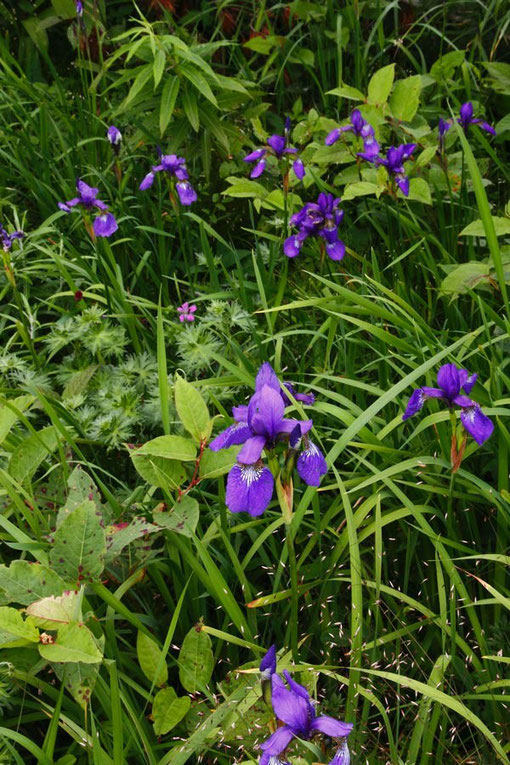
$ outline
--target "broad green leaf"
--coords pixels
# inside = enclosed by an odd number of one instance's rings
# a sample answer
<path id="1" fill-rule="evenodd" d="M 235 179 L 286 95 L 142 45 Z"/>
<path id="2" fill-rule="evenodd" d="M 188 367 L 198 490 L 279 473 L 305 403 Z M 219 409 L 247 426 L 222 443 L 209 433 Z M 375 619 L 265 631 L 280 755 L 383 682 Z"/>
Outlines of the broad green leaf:
<path id="1" fill-rule="evenodd" d="M 473 289 L 482 283 L 486 283 L 489 277 L 490 271 L 488 264 L 471 261 L 459 265 L 449 272 L 442 282 L 439 290 L 444 293 L 462 294 L 468 292 L 468 290 Z"/>
<path id="2" fill-rule="evenodd" d="M 95 642 L 92 634 L 88 628 L 84 625 L 80 625 L 75 623 L 71 623 L 61 627 L 58 632 L 54 643 L 44 644 L 40 644 L 39 649 L 40 655 L 45 659 L 52 662 L 68 663 L 82 662 L 87 664 L 91 664 L 101 662 L 103 655 Z"/>
<path id="3" fill-rule="evenodd" d="M 153 516 L 154 522 L 163 528 L 174 531 L 185 536 L 191 537 L 197 526 L 200 515 L 198 501 L 188 495 L 184 495 L 181 500 L 175 504 L 173 508 L 168 511 L 160 510 L 154 511 Z"/>
<path id="4" fill-rule="evenodd" d="M 66 503 L 66 507 L 70 512 L 87 500 L 93 502 L 99 510 L 101 506 L 101 497 L 95 483 L 85 471 L 81 465 L 77 465 L 69 477 L 67 484 L 69 492 Z"/>
<path id="5" fill-rule="evenodd" d="M 120 554 L 125 547 L 135 540 L 149 534 L 159 532 L 160 528 L 148 522 L 143 518 L 134 518 L 128 525 L 118 524 L 113 524 L 105 528 L 106 540 L 106 548 L 105 563 L 109 563 L 115 560 Z"/>
<path id="6" fill-rule="evenodd" d="M 183 86 L 182 101 L 185 113 L 194 131 L 198 132 L 200 125 L 199 114 L 195 90 L 187 85 Z"/>
<path id="7" fill-rule="evenodd" d="M 153 65 L 154 90 L 157 88 L 162 78 L 165 69 L 166 59 L 166 54 L 162 49 L 158 49 L 154 58 Z"/>
<path id="8" fill-rule="evenodd" d="M 31 563 L 25 560 L 15 560 L 9 566 L 0 564 L 0 588 L 3 597 L 9 601 L 23 605 L 29 605 L 33 602 L 52 595 L 60 595 L 65 589 L 65 581 L 49 567 L 38 563 Z"/>
<path id="9" fill-rule="evenodd" d="M 25 29 L 35 46 L 45 51 L 48 49 L 49 42 L 46 30 L 41 20 L 37 16 L 33 16 L 21 21 Z M 56 17 L 58 21 L 58 17 Z"/>
<path id="10" fill-rule="evenodd" d="M 428 164 L 435 156 L 437 152 L 437 146 L 431 146 L 426 148 L 417 156 L 415 164 L 418 167 L 422 167 Z"/>
<path id="11" fill-rule="evenodd" d="M 397 120 L 408 122 L 412 121 L 418 109 L 421 89 L 421 78 L 418 74 L 396 82 L 390 100 L 390 108 L 393 115 Z"/>
<path id="12" fill-rule="evenodd" d="M 492 86 L 496 92 L 502 93 L 510 96 L 510 64 L 502 61 L 496 62 L 490 62 L 484 61 L 483 64 L 492 80 Z"/>
<path id="13" fill-rule="evenodd" d="M 265 196 L 261 206 L 266 209 L 275 209 L 283 211 L 285 208 L 285 201 L 283 191 L 280 189 L 275 189 Z M 287 197 L 287 203 L 295 209 L 302 206 L 302 200 L 297 194 L 290 192 Z"/>
<path id="14" fill-rule="evenodd" d="M 76 17 L 76 4 L 75 0 L 51 0 L 51 3 L 55 12 L 60 18 L 67 19 L 72 19 Z"/>
<path id="15" fill-rule="evenodd" d="M 163 88 L 160 105 L 160 135 L 163 136 L 168 125 L 173 115 L 180 86 L 180 79 L 176 76 L 168 75 Z"/>
<path id="16" fill-rule="evenodd" d="M 482 219 L 477 219 L 469 224 L 460 232 L 459 236 L 468 236 L 485 237 L 486 234 Z M 494 216 L 492 216 L 496 236 L 504 236 L 510 234 L 510 219 Z"/>
<path id="17" fill-rule="evenodd" d="M 272 52 L 274 48 L 280 44 L 283 38 L 274 36 L 268 36 L 264 37 L 260 35 L 253 37 L 243 44 L 243 47 L 263 55 L 268 55 Z"/>
<path id="18" fill-rule="evenodd" d="M 50 562 L 55 571 L 66 579 L 73 582 L 94 580 L 98 578 L 104 569 L 105 545 L 105 533 L 102 527 L 100 514 L 94 503 L 86 500 L 68 515 L 55 532 L 53 545 L 50 554 Z"/>
<path id="19" fill-rule="evenodd" d="M 179 678 L 182 685 L 189 693 L 201 692 L 204 686 L 208 684 L 211 678 L 214 666 L 214 660 L 210 636 L 202 630 L 200 623 L 189 631 L 185 637 L 179 653 Z"/>
<path id="20" fill-rule="evenodd" d="M 2 443 L 18 419 L 19 413 L 23 413 L 34 401 L 34 397 L 30 395 L 24 395 L 9 401 L 9 407 L 5 403 L 0 405 L 0 444 Z M 14 406 L 14 410 L 10 408 Z"/>
<path id="21" fill-rule="evenodd" d="M 184 427 L 197 442 L 201 443 L 207 440 L 211 434 L 212 425 L 207 408 L 199 392 L 189 383 L 178 375 L 176 375 L 174 387 L 175 397 L 175 402 L 178 415 Z"/>
<path id="22" fill-rule="evenodd" d="M 26 438 L 15 448 L 10 457 L 8 469 L 10 475 L 16 480 L 21 483 L 30 479 L 47 456 L 51 453 L 56 450 L 58 443 L 58 433 L 52 425 L 41 430 L 36 434 L 32 434 Z"/>
<path id="23" fill-rule="evenodd" d="M 232 447 L 215 452 L 210 449 L 206 449 L 200 462 L 199 474 L 202 479 L 215 478 L 228 473 L 235 463 L 237 454 L 240 450 L 240 446 L 232 446 Z"/>
<path id="24" fill-rule="evenodd" d="M 310 158 L 312 162 L 319 165 L 344 164 L 353 163 L 354 159 L 351 152 L 345 149 L 341 142 L 338 142 L 332 146 L 320 146 Z"/>
<path id="25" fill-rule="evenodd" d="M 358 181 L 360 182 L 351 183 L 346 186 L 341 199 L 346 200 L 353 199 L 357 197 L 374 194 L 379 195 L 382 189 L 376 184 L 363 181 Z"/>
<path id="26" fill-rule="evenodd" d="M 410 182 L 410 187 L 409 194 L 407 198 L 411 200 L 415 200 L 427 204 L 432 204 L 430 188 L 427 182 L 422 178 L 412 178 Z"/>
<path id="27" fill-rule="evenodd" d="M 395 73 L 395 64 L 390 64 L 376 71 L 368 83 L 368 103 L 379 105 L 383 104 L 387 101 L 393 85 Z"/>
<path id="28" fill-rule="evenodd" d="M 123 105 L 125 109 L 136 97 L 141 92 L 148 82 L 153 76 L 153 69 L 152 65 L 147 65 L 141 69 L 141 71 L 137 74 Z"/>
<path id="29" fill-rule="evenodd" d="M 164 735 L 174 728 L 185 716 L 189 710 L 191 705 L 191 698 L 188 696 L 178 698 L 173 688 L 164 688 L 157 693 L 154 699 L 152 711 L 152 715 L 154 723 L 154 732 L 157 736 Z"/>
<path id="30" fill-rule="evenodd" d="M 196 91 L 202 95 L 215 106 L 217 106 L 217 100 L 205 76 L 196 69 L 190 66 L 182 65 L 179 70 L 186 79 L 192 84 Z"/>
<path id="31" fill-rule="evenodd" d="M 349 100 L 360 101 L 365 101 L 365 96 L 362 92 L 355 88 L 347 85 L 343 85 L 340 87 L 338 87 L 327 92 L 326 95 L 335 95 Z"/>
<path id="32" fill-rule="evenodd" d="M 0 608 L 0 647 L 16 643 L 20 645 L 24 645 L 28 642 L 39 642 L 39 631 L 30 620 L 24 620 L 22 614 L 14 608 L 4 606 Z"/>
<path id="33" fill-rule="evenodd" d="M 75 700 L 83 709 L 87 709 L 101 666 L 101 662 L 90 663 L 78 662 L 72 663 L 52 662 L 51 664 L 59 680 L 63 681 L 68 692 L 72 695 Z M 60 760 L 54 765 L 60 765 Z"/>
<path id="34" fill-rule="evenodd" d="M 459 50 L 454 50 L 438 58 L 431 68 L 430 74 L 438 83 L 450 79 L 454 74 L 456 69 L 464 62 L 465 56 L 465 51 Z"/>
<path id="35" fill-rule="evenodd" d="M 136 452 L 138 455 L 143 454 L 151 456 L 163 457 L 167 459 L 182 461 L 194 461 L 196 458 L 196 448 L 193 442 L 186 438 L 170 435 L 163 435 L 145 443 Z"/>
<path id="36" fill-rule="evenodd" d="M 33 618 L 34 624 L 43 629 L 58 630 L 62 625 L 81 620 L 80 607 L 81 599 L 79 593 L 73 590 L 69 590 L 64 592 L 61 596 L 50 596 L 34 602 L 27 607 L 26 613 Z"/>
<path id="37" fill-rule="evenodd" d="M 179 487 L 183 481 L 185 476 L 185 471 L 181 462 L 160 457 L 139 454 L 135 451 L 130 453 L 134 466 L 137 471 L 146 482 L 154 486 L 171 490 Z"/>
<path id="38" fill-rule="evenodd" d="M 160 687 L 166 684 L 168 679 L 168 672 L 166 663 L 161 661 L 162 653 L 156 642 L 140 631 L 138 631 L 136 645 L 138 661 L 143 672 L 149 681 L 155 685 Z M 159 666 L 159 671 L 157 675 L 156 674 Z"/>
<path id="39" fill-rule="evenodd" d="M 264 199 L 268 192 L 262 184 L 248 179 L 244 179 L 230 176 L 226 179 L 231 185 L 230 187 L 222 191 L 221 194 L 237 198 L 247 198 Z"/>

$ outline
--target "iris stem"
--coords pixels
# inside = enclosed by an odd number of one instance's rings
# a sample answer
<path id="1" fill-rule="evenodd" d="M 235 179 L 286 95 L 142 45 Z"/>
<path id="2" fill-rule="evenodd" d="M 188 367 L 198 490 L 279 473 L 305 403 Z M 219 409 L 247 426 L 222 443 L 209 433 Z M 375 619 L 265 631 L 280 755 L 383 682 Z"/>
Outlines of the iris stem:
<path id="1" fill-rule="evenodd" d="M 294 662 L 298 662 L 298 584 L 297 565 L 294 544 L 293 534 L 291 524 L 285 524 L 286 536 L 286 540 L 288 551 L 289 566 L 290 570 L 291 590 L 291 607 L 289 627 L 290 631 L 290 638 L 291 650 Z"/>

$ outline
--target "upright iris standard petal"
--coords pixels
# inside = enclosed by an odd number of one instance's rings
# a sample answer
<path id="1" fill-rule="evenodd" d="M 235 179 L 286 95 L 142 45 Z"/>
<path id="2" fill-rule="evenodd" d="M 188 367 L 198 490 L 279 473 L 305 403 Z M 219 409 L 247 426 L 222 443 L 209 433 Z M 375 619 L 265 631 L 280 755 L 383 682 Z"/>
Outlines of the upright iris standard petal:
<path id="1" fill-rule="evenodd" d="M 253 517 L 261 515 L 267 508 L 272 498 L 274 486 L 274 479 L 270 470 L 261 463 L 253 465 L 237 464 L 232 468 L 228 476 L 226 494 L 226 505 L 232 513 L 247 512 Z"/>
<path id="2" fill-rule="evenodd" d="M 276 654 L 276 647 L 273 643 L 270 647 L 260 662 L 259 669 L 262 674 L 266 679 L 270 679 L 272 675 L 276 672 L 277 661 Z"/>
<path id="3" fill-rule="evenodd" d="M 118 230 L 118 224 L 113 214 L 109 213 L 104 214 L 99 216 L 94 220 L 93 227 L 94 232 L 97 237 L 109 237 Z"/>
<path id="4" fill-rule="evenodd" d="M 297 467 L 298 473 L 304 482 L 310 486 L 319 486 L 322 476 L 326 474 L 327 470 L 327 463 L 322 453 L 316 445 L 310 439 L 305 439 L 303 443 L 303 449 L 300 454 L 297 461 Z"/>
<path id="5" fill-rule="evenodd" d="M 278 135 L 271 135 L 267 141 L 268 145 L 270 146 L 274 153 L 277 158 L 281 158 L 286 147 L 286 138 Z"/>
<path id="6" fill-rule="evenodd" d="M 180 201 L 183 206 L 188 206 L 197 200 L 197 196 L 196 192 L 188 181 L 184 180 L 185 181 L 177 181 L 176 186 Z"/>
<path id="7" fill-rule="evenodd" d="M 271 441 L 275 441 L 280 433 L 283 422 L 284 410 L 285 407 L 280 394 L 268 385 L 264 385 L 260 391 L 254 395 L 250 401 L 248 408 L 248 424 L 254 434 L 264 436 Z"/>
<path id="8" fill-rule="evenodd" d="M 287 689 L 282 679 L 275 673 L 272 678 L 272 705 L 277 718 L 283 722 L 291 728 L 295 735 L 301 735 L 306 736 L 309 729 L 309 708 L 308 693 L 306 697 L 301 693 L 297 693 L 292 689 Z"/>
<path id="9" fill-rule="evenodd" d="M 437 380 L 438 386 L 445 392 L 445 397 L 451 401 L 459 394 L 461 385 L 459 371 L 455 364 L 449 363 L 440 367 L 440 368 L 437 374 Z"/>
<path id="10" fill-rule="evenodd" d="M 255 391 L 258 392 L 266 385 L 278 392 L 281 390 L 278 378 L 274 370 L 269 362 L 264 362 L 260 367 L 255 380 Z"/>
<path id="11" fill-rule="evenodd" d="M 490 418 L 485 415 L 478 404 L 473 405 L 462 409 L 460 416 L 461 421 L 465 429 L 480 446 L 492 435 L 494 429 L 494 425 Z"/>

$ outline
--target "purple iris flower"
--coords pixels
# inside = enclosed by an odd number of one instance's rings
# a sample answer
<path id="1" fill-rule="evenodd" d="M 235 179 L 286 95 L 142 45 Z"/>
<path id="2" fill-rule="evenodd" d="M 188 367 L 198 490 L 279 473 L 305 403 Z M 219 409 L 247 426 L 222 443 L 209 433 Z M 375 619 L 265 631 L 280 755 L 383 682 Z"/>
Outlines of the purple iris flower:
<path id="1" fill-rule="evenodd" d="M 348 745 L 347 738 L 344 738 L 341 743 L 329 765 L 350 765 L 350 754 Z"/>
<path id="2" fill-rule="evenodd" d="M 290 120 L 288 117 L 285 122 L 284 136 L 274 134 L 269 137 L 267 141 L 268 148 L 261 148 L 253 151 L 242 159 L 246 162 L 256 162 L 256 163 L 250 175 L 251 178 L 257 178 L 261 176 L 266 168 L 266 154 L 273 154 L 279 161 L 286 155 L 296 155 L 298 152 L 297 148 L 288 145 L 290 137 Z M 306 173 L 304 165 L 301 159 L 296 158 L 293 163 L 293 169 L 296 176 L 301 181 Z"/>
<path id="3" fill-rule="evenodd" d="M 290 447 L 297 450 L 303 444 L 303 450 L 298 459 L 298 473 L 308 485 L 317 485 L 327 469 L 324 457 L 307 435 L 313 424 L 311 420 L 301 421 L 284 417 L 285 403 L 278 378 L 269 363 L 265 362 L 261 366 L 256 378 L 254 394 L 247 405 L 233 407 L 234 424 L 228 427 L 211 442 L 210 447 L 214 452 L 235 445 L 243 445 L 237 456 L 237 461 L 227 477 L 226 504 L 232 513 L 247 512 L 254 517 L 261 515 L 267 508 L 273 496 L 274 478 L 269 468 L 265 466 L 261 458 L 263 450 L 270 451 L 279 443 L 292 441 Z"/>
<path id="4" fill-rule="evenodd" d="M 471 102 L 465 102 L 460 108 L 460 117 L 456 120 L 466 132 L 470 125 L 477 124 L 484 130 L 494 135 L 497 135 L 495 129 L 485 121 L 481 119 L 473 119 L 473 106 Z"/>
<path id="5" fill-rule="evenodd" d="M 466 394 L 470 393 L 477 379 L 477 374 L 470 374 L 466 369 L 458 368 L 455 364 L 449 363 L 440 367 L 437 376 L 438 388 L 424 386 L 413 391 L 402 418 L 406 420 L 421 410 L 426 399 L 431 398 L 440 399 L 446 403 L 451 410 L 455 405 L 461 408 L 460 420 L 465 429 L 479 445 L 483 444 L 491 435 L 494 429 L 492 421 L 482 411 L 480 405 L 469 398 Z"/>
<path id="6" fill-rule="evenodd" d="M 98 188 L 91 187 L 79 178 L 77 178 L 76 186 L 79 196 L 76 197 L 66 202 L 59 202 L 58 207 L 62 210 L 67 213 L 71 212 L 71 208 L 79 205 L 88 210 L 90 210 L 95 207 L 105 212 L 108 208 L 106 204 L 97 198 Z"/>
<path id="7" fill-rule="evenodd" d="M 339 721 L 329 716 L 323 715 L 318 717 L 308 692 L 305 687 L 294 681 L 288 672 L 284 671 L 284 675 L 289 687 L 287 688 L 284 682 L 278 674 L 272 674 L 272 706 L 276 717 L 284 723 L 264 742 L 259 746 L 264 752 L 258 764 L 271 762 L 268 758 L 274 756 L 278 757 L 287 747 L 294 737 L 301 738 L 307 740 L 317 733 L 322 733 L 329 737 L 338 738 L 344 738 L 352 732 L 353 724 Z"/>
<path id="8" fill-rule="evenodd" d="M 81 18 L 83 15 L 83 4 L 81 0 L 76 0 L 76 13 L 78 18 Z"/>
<path id="9" fill-rule="evenodd" d="M 345 256 L 345 244 L 338 238 L 338 227 L 344 216 L 343 210 L 337 209 L 341 198 L 335 198 L 332 194 L 321 192 L 316 203 L 308 203 L 289 219 L 291 224 L 298 227 L 298 232 L 285 240 L 284 245 L 284 253 L 289 257 L 296 257 L 300 252 L 304 241 L 309 237 L 321 237 L 325 242 L 326 252 L 331 259 L 339 261 Z"/>
<path id="10" fill-rule="evenodd" d="M 373 162 L 376 166 L 381 165 L 385 167 L 388 173 L 395 181 L 397 185 L 405 196 L 409 195 L 410 182 L 408 177 L 405 172 L 404 162 L 410 159 L 412 154 L 416 148 L 418 144 L 403 144 L 397 147 L 391 147 L 387 150 L 386 159 L 378 155 L 373 155 L 370 153 L 361 152 L 357 155 L 370 162 Z"/>
<path id="11" fill-rule="evenodd" d="M 90 186 L 78 178 L 76 184 L 76 186 L 79 196 L 76 197 L 66 202 L 59 202 L 58 206 L 63 212 L 70 213 L 73 207 L 78 206 L 83 207 L 86 211 L 90 211 L 94 208 L 98 208 L 103 213 L 94 220 L 93 229 L 96 236 L 105 237 L 111 236 L 118 228 L 117 222 L 113 214 L 107 213 L 108 207 L 103 201 L 97 198 L 98 189 Z"/>
<path id="12" fill-rule="evenodd" d="M 268 680 L 276 671 L 277 662 L 276 653 L 276 647 L 273 643 L 270 647 L 262 659 L 260 663 L 259 669 L 262 675 L 262 678 Z"/>
<path id="13" fill-rule="evenodd" d="M 25 233 L 20 230 L 9 234 L 0 223 L 0 240 L 2 244 L 3 250 L 6 252 L 10 251 L 12 245 L 15 240 L 19 240 L 25 237 Z"/>
<path id="14" fill-rule="evenodd" d="M 163 155 L 158 149 L 160 157 L 160 164 L 152 167 L 152 170 L 143 179 L 139 187 L 140 190 L 146 190 L 152 186 L 157 172 L 167 172 L 171 177 L 175 177 L 177 180 L 175 185 L 179 196 L 180 201 L 183 206 L 188 206 L 197 200 L 197 196 L 196 192 L 190 184 L 185 159 L 174 154 L 168 155 Z"/>
<path id="15" fill-rule="evenodd" d="M 325 144 L 329 146 L 333 145 L 339 138 L 342 133 L 351 132 L 356 136 L 363 138 L 364 154 L 375 156 L 379 153 L 379 145 L 375 139 L 375 135 L 374 128 L 367 122 L 363 118 L 359 109 L 354 109 L 351 115 L 351 120 L 350 124 L 337 128 L 329 133 L 325 140 Z"/>
<path id="16" fill-rule="evenodd" d="M 483 120 L 473 118 L 473 106 L 471 102 L 465 102 L 460 109 L 460 115 L 457 121 L 462 127 L 465 132 L 467 132 L 470 125 L 477 124 L 480 128 L 493 135 L 496 135 L 496 131 L 490 124 Z M 438 126 L 439 134 L 439 140 L 440 150 L 443 151 L 444 147 L 445 136 L 452 125 L 452 120 L 445 120 L 440 117 Z"/>

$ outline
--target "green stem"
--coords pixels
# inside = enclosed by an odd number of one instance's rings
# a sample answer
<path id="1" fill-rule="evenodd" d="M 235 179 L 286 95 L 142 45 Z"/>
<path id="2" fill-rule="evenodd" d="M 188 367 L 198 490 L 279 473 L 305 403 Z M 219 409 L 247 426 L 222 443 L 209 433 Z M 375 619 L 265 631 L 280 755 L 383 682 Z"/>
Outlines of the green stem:
<path id="1" fill-rule="evenodd" d="M 290 640 L 291 650 L 294 662 L 298 662 L 298 582 L 297 565 L 291 524 L 285 524 L 286 537 L 286 541 L 288 552 L 291 586 L 291 605 L 289 626 L 290 632 Z"/>

